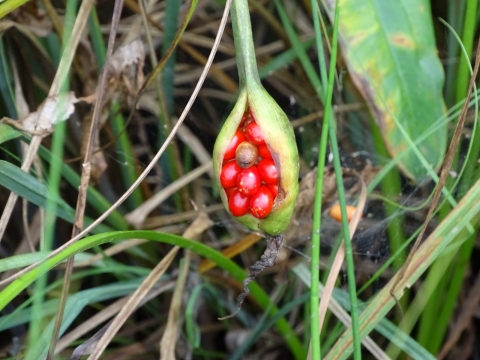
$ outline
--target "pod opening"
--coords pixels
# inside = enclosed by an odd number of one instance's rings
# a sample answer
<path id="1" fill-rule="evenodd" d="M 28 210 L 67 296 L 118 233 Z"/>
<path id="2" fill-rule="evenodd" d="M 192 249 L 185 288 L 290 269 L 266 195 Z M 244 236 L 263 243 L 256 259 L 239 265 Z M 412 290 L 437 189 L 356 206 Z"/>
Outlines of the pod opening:
<path id="1" fill-rule="evenodd" d="M 264 136 L 251 111 L 247 109 L 238 127 L 225 152 L 220 175 L 220 182 L 227 196 L 230 212 L 236 217 L 250 214 L 259 219 L 267 217 L 271 212 L 279 191 L 279 172 L 268 147 L 265 142 Z"/>

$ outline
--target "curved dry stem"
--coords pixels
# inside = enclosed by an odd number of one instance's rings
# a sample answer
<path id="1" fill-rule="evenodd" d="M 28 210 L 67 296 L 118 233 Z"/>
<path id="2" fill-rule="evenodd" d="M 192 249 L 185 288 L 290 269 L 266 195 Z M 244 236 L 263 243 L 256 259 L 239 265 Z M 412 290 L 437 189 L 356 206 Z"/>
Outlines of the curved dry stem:
<path id="1" fill-rule="evenodd" d="M 235 316 L 240 310 L 243 303 L 245 299 L 250 293 L 248 286 L 256 277 L 260 272 L 267 268 L 272 267 L 282 247 L 284 238 L 282 234 L 273 236 L 266 234 L 267 246 L 264 253 L 259 260 L 249 267 L 250 273 L 248 277 L 244 279 L 243 284 L 243 291 L 237 298 L 237 308 L 234 313 L 224 317 L 218 319 L 220 320 L 224 320 Z"/>

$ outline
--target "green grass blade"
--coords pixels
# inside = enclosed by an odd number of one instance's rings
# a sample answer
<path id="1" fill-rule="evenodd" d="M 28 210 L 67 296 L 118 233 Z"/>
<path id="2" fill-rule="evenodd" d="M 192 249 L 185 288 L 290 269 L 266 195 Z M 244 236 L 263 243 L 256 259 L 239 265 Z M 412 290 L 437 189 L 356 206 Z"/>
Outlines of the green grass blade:
<path id="1" fill-rule="evenodd" d="M 279 1 L 275 0 L 275 5 L 279 14 L 281 20 L 294 51 L 306 73 L 317 95 L 321 99 L 322 104 L 325 96 L 325 90 L 322 86 L 322 84 L 304 48 L 289 19 L 285 10 Z"/>
<path id="2" fill-rule="evenodd" d="M 7 0 L 1 3 L 0 4 L 0 19 L 2 18 L 22 5 L 28 1 L 29 0 Z"/>
<path id="3" fill-rule="evenodd" d="M 10 74 L 12 74 L 10 67 L 8 63 L 8 59 L 6 55 L 3 37 L 1 37 L 0 40 L 0 95 L 3 99 L 4 103 L 6 107 L 6 114 L 13 119 L 17 119 L 17 112 L 15 102 L 14 89 L 13 91 L 12 84 L 13 82 L 11 78 Z"/>
<path id="4" fill-rule="evenodd" d="M 391 322 L 388 319 L 384 318 L 379 323 L 374 329 L 387 338 L 387 339 L 401 348 L 410 356 L 414 359 L 431 360 L 435 358 L 419 344 L 405 333 L 401 331 Z M 333 297 L 346 311 L 350 311 L 350 301 L 349 296 L 345 291 L 335 288 L 333 292 Z M 309 269 L 303 264 L 298 264 L 292 269 L 295 273 L 305 285 L 310 286 L 310 276 Z M 358 306 L 363 309 L 366 307 L 366 303 L 362 303 Z M 339 334 L 334 338 L 338 338 L 340 334 Z"/>
<path id="5" fill-rule="evenodd" d="M 2 160 L 0 160 L 0 185 L 15 193 L 21 197 L 40 207 L 46 208 L 46 205 L 49 200 L 56 202 L 55 215 L 71 223 L 73 223 L 75 212 L 65 201 L 58 197 L 53 197 L 49 192 L 46 186 L 40 182 L 30 174 L 25 172 L 18 167 L 12 164 Z M 101 232 L 110 231 L 111 228 L 102 224 L 97 228 L 92 231 L 95 232 Z M 93 220 L 85 216 L 85 224 L 91 224 Z"/>
<path id="6" fill-rule="evenodd" d="M 245 353 L 252 345 L 255 341 L 261 337 L 263 333 L 270 329 L 276 322 L 296 308 L 307 302 L 310 297 L 310 293 L 305 293 L 299 297 L 289 302 L 280 309 L 275 315 L 268 319 L 267 320 L 268 313 L 265 313 L 251 332 L 248 337 L 234 353 L 230 356 L 229 360 L 240 360 Z"/>
<path id="7" fill-rule="evenodd" d="M 174 0 L 166 0 L 165 10 L 166 14 L 165 18 L 162 54 L 167 53 L 169 47 L 174 40 L 177 28 L 181 2 Z M 167 110 L 170 115 L 173 113 L 174 107 L 174 82 L 176 58 L 176 50 L 174 50 L 165 65 L 165 67 L 162 73 L 162 80 L 163 90 L 165 97 Z"/>
<path id="8" fill-rule="evenodd" d="M 78 292 L 68 298 L 65 307 L 65 313 L 60 331 L 60 335 L 64 333 L 85 307 L 92 304 L 128 295 L 135 291 L 140 284 L 143 278 L 133 280 L 129 281 L 119 282 L 112 284 Z M 43 359 L 46 355 L 48 351 L 48 346 L 51 339 L 55 319 L 53 317 L 42 329 L 42 333 L 37 342 L 30 347 L 24 359 L 27 360 L 34 360 Z M 40 321 L 45 321 L 41 317 Z"/>
<path id="9" fill-rule="evenodd" d="M 0 144 L 7 141 L 20 137 L 22 134 L 8 125 L 4 124 L 0 124 Z"/>
<path id="10" fill-rule="evenodd" d="M 330 127 L 329 131 L 330 139 L 330 143 L 333 155 L 333 161 L 336 178 L 337 189 L 341 212 L 342 220 L 342 230 L 343 240 L 345 243 L 345 255 L 347 266 L 347 277 L 350 299 L 350 304 L 352 323 L 353 339 L 354 355 L 354 359 L 361 359 L 361 340 L 359 327 L 356 282 L 353 256 L 353 252 L 350 233 L 348 225 L 348 218 L 346 208 L 346 202 L 342 168 L 340 162 L 340 155 L 337 142 L 337 139 L 333 117 L 330 117 Z M 332 52 L 335 46 L 335 42 L 333 45 Z"/>
<path id="11" fill-rule="evenodd" d="M 435 285 L 435 292 L 429 300 L 421 316 L 418 334 L 418 341 L 434 354 L 438 352 L 454 311 L 468 265 L 476 236 L 472 233 L 462 246 L 456 257 L 452 254 L 441 259 L 441 264 L 434 264 L 431 270 L 433 274 L 427 278 L 427 282 L 431 278 Z M 463 196 L 466 190 L 476 178 L 471 177 L 477 165 L 477 161 L 480 148 L 479 136 L 478 117 L 478 93 L 474 84 L 474 92 L 475 116 L 473 131 L 463 165 L 453 184 L 447 180 L 447 185 L 453 191 L 460 182 L 459 196 Z M 463 59 L 467 65 L 467 70 L 472 77 L 473 71 L 470 63 L 468 52 L 458 35 L 451 26 L 440 19 L 443 24 L 448 28 L 462 51 Z M 450 269 L 442 271 L 442 281 L 438 281 L 439 271 L 433 267 L 437 266 L 443 269 L 451 263 Z M 440 218 L 444 218 L 451 209 L 447 206 L 441 206 Z M 446 293 L 444 301 L 440 303 L 437 299 Z M 458 162 L 458 154 L 454 163 Z M 462 102 L 470 100 L 462 99 Z"/>
<path id="12" fill-rule="evenodd" d="M 320 238 L 322 202 L 323 176 L 324 172 L 328 142 L 328 130 L 330 122 L 325 120 L 331 116 L 331 97 L 333 88 L 334 76 L 329 77 L 331 81 L 329 85 L 326 75 L 326 68 L 323 51 L 322 35 L 320 29 L 318 9 L 316 0 L 312 0 L 313 17 L 315 30 L 317 48 L 319 52 L 319 66 L 322 76 L 323 84 L 323 88 L 327 90 L 325 97 L 330 100 L 327 102 L 325 112 L 324 120 L 322 124 L 322 131 L 319 143 L 319 150 L 314 203 L 311 245 L 311 274 L 310 285 L 311 289 L 310 298 L 310 326 L 311 346 L 312 360 L 321 360 L 321 340 L 320 336 L 321 330 L 319 326 L 319 291 L 318 286 L 319 280 L 320 258 Z M 334 74 L 335 68 L 335 62 L 334 59 L 331 63 Z"/>
<path id="13" fill-rule="evenodd" d="M 465 20 L 463 29 L 462 40 L 461 42 L 467 54 L 466 58 L 461 56 L 457 75 L 456 94 L 456 101 L 458 102 L 463 100 L 467 93 L 469 80 L 471 75 L 469 70 L 470 64 L 470 60 L 472 55 L 474 38 L 476 27 L 476 21 L 478 1 L 476 0 L 467 0 L 465 11 Z"/>
<path id="14" fill-rule="evenodd" d="M 71 256 L 96 246 L 107 243 L 114 243 L 118 241 L 132 238 L 143 239 L 181 246 L 190 250 L 213 261 L 228 272 L 238 281 L 241 282 L 248 276 L 240 267 L 217 251 L 201 243 L 170 234 L 164 234 L 151 231 L 124 231 L 122 232 L 107 232 L 102 234 L 96 235 L 80 240 L 57 255 L 46 261 L 41 266 L 34 269 L 13 282 L 0 292 L 0 310 L 4 308 L 10 301 L 40 276 L 44 274 L 50 269 Z M 286 320 L 282 318 L 276 324 L 277 329 L 283 336 L 287 345 L 296 359 L 301 360 L 305 358 L 304 350 L 298 338 Z M 252 295 L 263 309 L 267 309 L 270 305 L 270 301 L 269 297 L 257 283 L 251 282 L 250 289 Z M 279 311 L 276 307 L 272 306 L 270 312 L 271 317 Z"/>
<path id="15" fill-rule="evenodd" d="M 111 203 L 96 189 L 90 185 L 87 189 L 87 198 L 88 204 L 98 212 L 98 214 L 102 214 L 111 207 Z M 129 224 L 118 210 L 116 210 L 105 220 L 114 230 L 126 230 L 130 228 Z M 71 186 L 76 189 L 80 186 L 80 177 L 68 164 L 62 163 L 60 171 L 62 175 Z M 53 155 L 47 148 L 41 146 L 39 149 L 39 155 L 48 162 L 50 162 Z"/>
<path id="16" fill-rule="evenodd" d="M 395 295 L 398 299 L 405 287 L 413 285 L 418 279 L 430 266 L 434 260 L 440 256 L 451 242 L 456 239 L 458 234 L 472 222 L 478 221 L 480 217 L 480 203 L 478 199 L 480 195 L 480 181 L 477 181 L 471 189 L 451 212 L 447 218 L 439 224 L 432 234 L 424 241 L 412 258 L 412 266 L 410 266 L 395 291 Z M 366 336 L 386 315 L 390 309 L 394 306 L 395 302 L 390 293 L 393 283 L 396 281 L 397 273 L 384 288 L 371 300 L 366 308 L 360 316 L 360 329 L 362 337 Z M 352 351 L 352 335 L 350 327 L 342 336 L 332 349 L 325 359 L 346 359 Z"/>

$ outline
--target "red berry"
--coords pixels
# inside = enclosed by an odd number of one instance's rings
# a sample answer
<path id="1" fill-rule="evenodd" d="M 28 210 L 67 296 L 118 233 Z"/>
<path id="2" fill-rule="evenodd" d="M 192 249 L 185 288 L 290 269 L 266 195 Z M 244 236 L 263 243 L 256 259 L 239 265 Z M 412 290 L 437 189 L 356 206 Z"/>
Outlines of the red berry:
<path id="1" fill-rule="evenodd" d="M 260 145 L 262 146 L 258 146 L 258 151 L 259 155 L 263 158 L 267 158 L 271 159 L 272 157 L 272 156 L 269 149 L 268 149 L 267 145 Z"/>
<path id="2" fill-rule="evenodd" d="M 273 205 L 274 198 L 270 190 L 265 186 L 261 186 L 259 190 L 250 198 L 250 211 L 253 216 L 257 218 L 261 219 L 267 216 L 271 212 Z"/>
<path id="3" fill-rule="evenodd" d="M 263 131 L 261 129 L 257 124 L 256 122 L 252 122 L 245 126 L 245 133 L 246 137 L 249 141 L 255 145 L 263 145 L 265 144 Z"/>
<path id="4" fill-rule="evenodd" d="M 267 184 L 267 186 L 270 190 L 271 191 L 274 198 L 275 199 L 277 197 L 278 193 L 278 183 L 273 183 L 275 184 Z"/>
<path id="5" fill-rule="evenodd" d="M 229 197 L 230 199 L 231 195 L 235 192 L 234 191 L 238 190 L 235 188 L 227 188 L 225 189 L 224 189 L 226 193 L 228 199 Z"/>
<path id="6" fill-rule="evenodd" d="M 268 184 L 277 183 L 278 181 L 278 171 L 272 159 L 262 159 L 258 164 L 258 170 L 263 181 Z"/>
<path id="7" fill-rule="evenodd" d="M 236 150 L 240 143 L 245 142 L 246 138 L 243 132 L 239 130 L 237 130 L 228 146 L 224 156 L 224 160 L 230 160 L 235 158 Z"/>
<path id="8" fill-rule="evenodd" d="M 244 215 L 248 212 L 249 206 L 249 202 L 250 198 L 249 197 L 242 194 L 237 190 L 232 193 L 229 199 L 229 209 L 233 216 L 240 216 Z"/>
<path id="9" fill-rule="evenodd" d="M 247 196 L 250 196 L 256 193 L 260 187 L 261 181 L 259 173 L 256 167 L 252 165 L 252 167 L 245 169 L 238 175 L 236 184 L 239 192 Z"/>
<path id="10" fill-rule="evenodd" d="M 236 182 L 238 175 L 242 170 L 242 168 L 235 162 L 237 161 L 230 161 L 225 164 L 222 168 L 220 176 L 220 181 L 223 188 L 231 188 L 236 186 Z"/>

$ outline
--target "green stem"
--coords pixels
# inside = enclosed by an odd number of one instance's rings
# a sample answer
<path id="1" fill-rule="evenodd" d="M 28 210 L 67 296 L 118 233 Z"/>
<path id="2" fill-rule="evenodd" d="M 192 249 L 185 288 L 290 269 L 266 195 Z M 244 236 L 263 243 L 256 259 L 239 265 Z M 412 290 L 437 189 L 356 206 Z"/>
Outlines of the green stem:
<path id="1" fill-rule="evenodd" d="M 261 84 L 257 68 L 255 50 L 253 40 L 249 9 L 247 0 L 233 0 L 231 8 L 231 16 L 238 69 L 240 86 L 242 87 L 249 83 Z"/>
<path id="2" fill-rule="evenodd" d="M 444 96 L 448 107 L 455 105 L 456 91 L 457 90 L 455 82 L 457 78 L 459 63 L 453 63 L 445 66 L 445 77 Z M 466 0 L 448 0 L 447 21 L 456 31 L 460 33 L 464 18 L 464 12 Z M 450 31 L 447 36 L 447 54 L 453 55 L 458 53 L 460 48 L 459 44 L 455 39 L 453 34 Z"/>
<path id="3" fill-rule="evenodd" d="M 328 79 L 326 73 L 326 65 L 324 61 L 323 46 L 321 35 L 318 13 L 318 9 L 316 1 L 312 0 L 313 18 L 316 36 L 316 43 L 319 54 L 319 66 L 322 77 L 323 89 L 326 89 L 326 93 L 321 93 L 320 100 L 325 104 L 325 113 L 319 147 L 320 149 L 318 160 L 315 197 L 314 202 L 313 224 L 312 229 L 311 262 L 311 295 L 310 304 L 312 359 L 317 360 L 321 359 L 320 329 L 318 320 L 319 296 L 320 240 L 322 201 L 323 177 L 327 150 L 330 119 L 332 116 L 332 101 L 337 51 L 338 26 L 334 26 L 333 41 L 333 45 Z M 335 24 L 338 24 L 338 8 L 337 6 Z"/>
<path id="4" fill-rule="evenodd" d="M 457 76 L 456 97 L 457 102 L 462 100 L 465 98 L 467 91 L 470 74 L 469 73 L 469 64 L 472 54 L 473 45 L 476 23 L 477 4 L 479 0 L 467 0 L 465 12 L 465 20 L 462 37 L 462 42 L 468 54 L 468 59 L 461 57 Z"/>
<path id="5" fill-rule="evenodd" d="M 330 123 L 330 127 L 326 126 L 330 139 L 330 143 L 333 155 L 333 159 L 336 178 L 338 196 L 340 204 L 342 219 L 342 230 L 346 251 L 347 273 L 350 300 L 354 350 L 354 359 L 361 359 L 361 342 L 358 315 L 358 308 L 354 269 L 353 254 L 350 234 L 348 224 L 348 219 L 346 211 L 346 204 L 339 150 L 336 135 L 334 120 L 332 113 L 331 105 L 333 93 L 333 89 L 338 42 L 339 7 L 337 2 L 335 5 L 335 10 L 334 27 L 332 39 L 332 53 L 330 59 L 330 65 L 328 81 L 328 86 L 325 101 L 325 110 L 324 123 Z M 325 66 L 321 66 L 321 73 L 323 82 L 325 87 Z M 317 181 L 319 176 L 323 177 L 323 170 L 317 172 Z M 316 196 L 321 195 L 322 191 L 317 187 L 316 192 Z M 324 160 L 325 156 L 319 158 L 319 161 Z M 317 3 L 311 5 L 316 9 Z M 322 130 L 322 137 L 325 135 Z M 318 278 L 315 283 L 318 285 Z M 314 273 L 312 270 L 312 278 Z M 314 284 L 312 279 L 312 285 Z M 319 227 L 318 232 L 319 237 Z"/>
<path id="6" fill-rule="evenodd" d="M 345 244 L 345 254 L 347 266 L 347 276 L 351 308 L 352 330 L 353 334 L 354 356 L 354 360 L 361 359 L 361 340 L 358 313 L 358 308 L 356 290 L 354 266 L 353 253 L 348 223 L 348 218 L 346 210 L 346 206 L 345 191 L 343 181 L 341 164 L 335 129 L 333 121 L 333 116 L 329 119 L 332 123 L 329 130 L 331 149 L 332 147 L 334 169 L 336 176 L 337 189 L 341 212 L 342 220 L 342 231 Z"/>
<path id="7" fill-rule="evenodd" d="M 316 184 L 314 203 L 312 234 L 311 257 L 311 278 L 310 282 L 311 286 L 310 304 L 311 342 L 312 360 L 321 360 L 320 328 L 319 325 L 319 284 L 320 254 L 320 239 L 322 200 L 323 177 L 328 141 L 328 135 L 329 121 L 327 120 L 331 114 L 331 97 L 333 93 L 333 89 L 335 66 L 335 61 L 332 60 L 330 70 L 333 68 L 333 76 L 330 76 L 332 87 L 329 86 L 325 95 L 330 100 L 326 104 L 324 120 L 322 125 L 322 129 L 319 147 L 320 151 L 318 157 Z M 316 13 L 317 8 L 314 6 L 313 16 L 315 29 L 318 35 L 320 34 L 318 17 Z M 316 35 L 317 45 L 319 51 L 323 50 L 321 39 Z M 319 64 L 321 71 L 326 72 L 325 67 Z M 327 82 L 326 76 L 323 80 Z M 312 4 L 317 2 L 312 0 Z"/>

